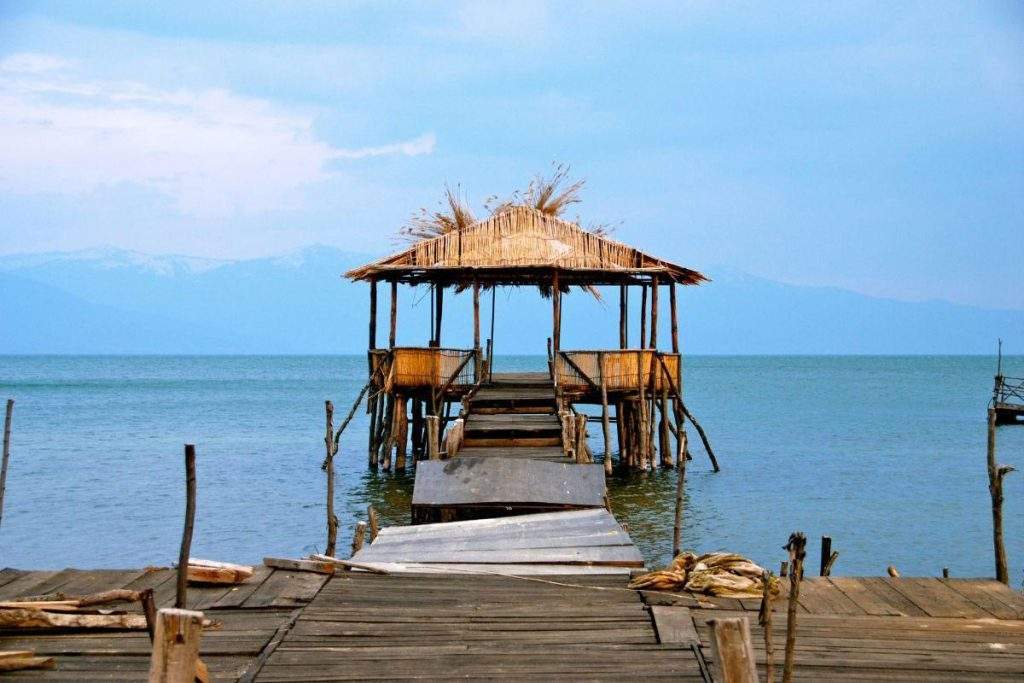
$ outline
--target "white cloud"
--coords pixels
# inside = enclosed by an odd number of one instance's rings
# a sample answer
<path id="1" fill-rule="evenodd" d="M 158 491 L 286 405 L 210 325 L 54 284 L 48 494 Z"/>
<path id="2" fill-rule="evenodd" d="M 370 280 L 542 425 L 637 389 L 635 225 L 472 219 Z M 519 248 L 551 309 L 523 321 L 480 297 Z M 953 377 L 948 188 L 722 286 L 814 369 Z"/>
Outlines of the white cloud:
<path id="1" fill-rule="evenodd" d="M 302 187 L 331 177 L 328 162 L 338 159 L 352 160 L 383 155 L 412 156 L 432 153 L 436 141 L 432 133 L 407 141 L 356 149 L 338 148 L 316 137 L 311 113 L 278 107 L 265 100 L 243 97 L 224 90 L 163 90 L 132 82 L 95 82 L 72 77 L 63 61 L 46 55 L 15 55 L 0 62 L 0 189 L 20 193 L 84 194 L 105 186 L 134 184 L 168 194 L 183 213 L 209 218 L 256 211 L 293 208 L 300 204 Z"/>

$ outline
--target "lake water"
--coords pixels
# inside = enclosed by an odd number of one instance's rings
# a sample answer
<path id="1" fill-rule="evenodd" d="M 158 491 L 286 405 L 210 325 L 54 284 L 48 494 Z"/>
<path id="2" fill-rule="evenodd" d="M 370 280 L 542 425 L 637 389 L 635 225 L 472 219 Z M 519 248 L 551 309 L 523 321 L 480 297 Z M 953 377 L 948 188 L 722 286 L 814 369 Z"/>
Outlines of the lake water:
<path id="1" fill-rule="evenodd" d="M 324 548 L 323 400 L 330 397 L 343 417 L 365 380 L 364 357 L 0 357 L 0 398 L 16 398 L 10 469 L 0 531 L 0 565 L 26 568 L 125 567 L 172 563 L 177 557 L 183 506 L 183 443 L 194 442 L 198 453 L 198 513 L 192 554 L 227 561 L 259 562 L 264 555 L 298 556 Z M 808 566 L 817 568 L 818 535 L 829 534 L 840 554 L 834 573 L 882 575 L 890 562 L 907 575 L 938 575 L 945 565 L 956 576 L 992 576 L 990 501 L 987 488 L 985 414 L 995 362 L 986 357 L 695 357 L 685 359 L 686 403 L 707 430 L 723 469 L 714 475 L 692 430 L 693 461 L 688 469 L 684 546 L 702 551 L 728 548 L 776 569 L 789 532 L 801 529 L 810 536 Z M 346 549 L 354 523 L 372 503 L 387 523 L 407 523 L 413 475 L 369 472 L 366 463 L 366 414 L 361 410 L 344 435 L 338 459 L 340 547 Z M 657 471 L 614 478 L 609 487 L 613 507 L 651 564 L 665 562 L 671 549 L 675 472 Z M 1007 476 L 1005 515 L 1012 584 L 1020 586 L 1024 565 L 1024 473 Z M 999 428 L 999 461 L 1024 469 L 1024 426 Z M 497 370 L 541 369 L 542 357 L 498 358 Z M 1024 356 L 1004 359 L 1007 375 L 1024 376 Z M 600 429 L 592 429 L 592 449 L 601 454 Z"/>

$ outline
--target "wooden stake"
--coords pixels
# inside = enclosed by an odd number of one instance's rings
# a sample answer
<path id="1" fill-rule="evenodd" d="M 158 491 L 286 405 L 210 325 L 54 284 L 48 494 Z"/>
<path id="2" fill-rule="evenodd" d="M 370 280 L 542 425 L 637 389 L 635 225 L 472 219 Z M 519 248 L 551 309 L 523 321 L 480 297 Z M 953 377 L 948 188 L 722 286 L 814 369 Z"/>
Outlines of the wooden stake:
<path id="1" fill-rule="evenodd" d="M 711 623 L 713 630 L 713 656 L 716 672 L 714 679 L 717 683 L 758 683 L 756 667 L 748 620 L 744 617 L 734 618 L 714 619 Z"/>
<path id="2" fill-rule="evenodd" d="M 763 630 L 763 634 L 766 656 L 766 683 L 774 683 L 774 652 L 772 638 L 772 602 L 771 586 L 772 574 L 766 569 L 762 574 L 763 592 L 758 621 Z"/>
<path id="3" fill-rule="evenodd" d="M 177 569 L 177 583 L 175 607 L 179 609 L 184 609 L 187 602 L 187 582 L 188 566 L 194 523 L 196 503 L 196 465 L 195 447 L 192 443 L 184 446 L 186 478 L 186 504 L 184 526 L 179 555 L 179 561 Z"/>
<path id="4" fill-rule="evenodd" d="M 648 290 L 647 285 L 641 285 L 640 323 L 640 341 L 639 348 L 643 349 L 647 347 L 647 306 Z"/>
<path id="5" fill-rule="evenodd" d="M 561 316 L 561 294 L 557 269 L 553 274 L 552 281 L 552 340 L 554 353 L 557 354 L 561 347 L 560 342 Z"/>
<path id="6" fill-rule="evenodd" d="M 659 435 L 659 449 L 661 465 L 664 467 L 672 467 L 672 457 L 669 421 L 668 392 L 667 382 L 663 382 L 660 397 L 659 408 L 660 412 Z"/>
<path id="7" fill-rule="evenodd" d="M 833 551 L 830 555 L 825 565 L 824 572 L 823 576 L 827 577 L 831 575 L 832 569 L 839 556 L 839 551 Z"/>
<path id="8" fill-rule="evenodd" d="M 424 428 L 423 419 L 423 401 L 415 397 L 412 401 L 412 434 L 411 438 L 413 455 L 415 460 L 422 459 L 424 452 L 424 436 L 423 432 Z"/>
<path id="9" fill-rule="evenodd" d="M 434 339 L 435 345 L 439 347 L 441 344 L 441 337 L 443 310 L 444 287 L 439 284 L 435 284 L 435 324 Z"/>
<path id="10" fill-rule="evenodd" d="M 334 492 L 335 476 L 333 458 L 337 451 L 337 443 L 334 438 L 333 421 L 333 402 L 325 400 L 326 424 L 325 447 L 325 458 L 322 468 L 326 472 L 327 486 L 326 496 L 327 518 L 327 538 L 326 553 L 331 555 L 335 553 L 338 521 L 334 511 Z"/>
<path id="11" fill-rule="evenodd" d="M 639 440 L 639 466 L 641 470 L 648 470 L 650 452 L 648 448 L 650 444 L 648 422 L 650 418 L 647 412 L 647 402 L 645 388 L 646 381 L 644 376 L 643 363 L 644 355 L 642 351 L 636 353 L 637 363 L 637 378 L 639 393 L 638 407 L 639 411 L 639 423 L 637 433 Z M 646 298 L 646 290 L 644 298 Z"/>
<path id="12" fill-rule="evenodd" d="M 157 613 L 154 596 L 154 592 L 152 588 L 143 589 L 139 594 L 139 599 L 146 621 L 147 630 L 151 644 L 155 641 Z"/>
<path id="13" fill-rule="evenodd" d="M 2 462 L 0 462 L 0 520 L 2 520 L 3 503 L 6 485 L 6 478 L 7 474 L 10 450 L 11 428 L 14 403 L 14 399 L 7 399 L 6 406 L 3 436 L 2 457 Z"/>
<path id="14" fill-rule="evenodd" d="M 395 415 L 395 396 L 392 394 L 388 394 L 386 400 L 386 406 L 382 432 L 380 440 L 379 455 L 379 460 L 384 471 L 391 471 L 391 465 Z"/>
<path id="15" fill-rule="evenodd" d="M 375 541 L 379 532 L 379 519 L 378 514 L 373 506 L 369 505 L 367 509 L 367 514 L 369 522 L 370 540 L 371 545 Z"/>
<path id="16" fill-rule="evenodd" d="M 887 568 L 887 572 L 890 577 L 895 578 L 900 578 L 900 574 L 896 567 L 890 564 Z"/>
<path id="17" fill-rule="evenodd" d="M 993 537 L 996 579 L 1005 584 L 1009 583 L 1007 560 L 1003 534 L 1003 516 L 1002 512 L 1003 496 L 1003 478 L 1015 469 L 1009 466 L 998 466 L 996 459 L 996 411 L 990 407 L 988 411 L 987 451 L 987 462 L 993 521 Z"/>
<path id="18" fill-rule="evenodd" d="M 785 548 L 788 552 L 791 569 L 789 599 L 787 609 L 787 627 L 783 679 L 783 683 L 788 683 L 792 680 L 795 657 L 795 645 L 797 621 L 797 611 L 802 573 L 802 567 L 805 556 L 806 538 L 802 532 L 796 532 L 791 535 Z"/>
<path id="19" fill-rule="evenodd" d="M 397 281 L 391 281 L 391 288 L 390 313 L 389 340 L 389 348 L 394 349 L 396 344 L 397 324 L 397 311 L 398 289 L 398 285 Z"/>
<path id="20" fill-rule="evenodd" d="M 942 570 L 942 574 L 943 578 L 947 578 L 948 579 L 950 575 L 949 568 L 947 567 L 943 567 Z"/>
<path id="21" fill-rule="evenodd" d="M 659 288 L 658 279 L 656 276 L 652 278 L 651 291 L 651 312 L 650 349 L 657 349 L 659 296 Z"/>
<path id="22" fill-rule="evenodd" d="M 377 285 L 376 280 L 370 280 L 369 324 L 368 345 L 368 349 L 372 350 L 376 348 L 377 316 Z"/>
<path id="23" fill-rule="evenodd" d="M 670 302 L 671 328 L 671 334 L 672 352 L 678 354 L 680 349 L 678 328 L 677 307 L 677 301 L 676 286 L 675 282 L 671 282 L 669 286 Z"/>
<path id="24" fill-rule="evenodd" d="M 355 528 L 353 536 L 351 548 L 353 557 L 362 547 L 364 542 L 367 524 L 363 521 L 358 521 Z"/>
<path id="25" fill-rule="evenodd" d="M 152 652 L 148 679 L 149 683 L 193 683 L 196 679 L 198 671 L 198 655 L 202 631 L 203 613 L 184 609 L 162 609 L 158 611 L 156 631 Z"/>
<path id="26" fill-rule="evenodd" d="M 673 537 L 673 557 L 679 556 L 681 550 L 681 537 L 683 522 L 683 510 L 685 486 L 686 467 L 685 450 L 685 432 L 681 432 L 681 437 L 682 449 L 678 451 L 676 491 L 675 494 L 675 507 Z"/>
<path id="27" fill-rule="evenodd" d="M 583 414 L 577 414 L 575 417 L 576 423 L 575 427 L 576 445 L 576 454 L 577 462 L 582 464 L 591 462 L 589 455 L 589 447 L 587 441 L 587 417 Z"/>
<path id="28" fill-rule="evenodd" d="M 782 561 L 780 565 L 780 577 L 784 578 L 788 576 L 788 572 L 789 562 L 787 561 Z"/>
<path id="29" fill-rule="evenodd" d="M 620 349 L 624 349 L 628 348 L 628 285 L 620 285 L 620 306 L 619 327 Z"/>
<path id="30" fill-rule="evenodd" d="M 377 462 L 377 450 L 376 437 L 378 426 L 378 410 L 379 394 L 374 390 L 368 400 L 368 409 L 370 416 L 370 420 L 368 438 L 368 465 L 372 468 L 376 468 Z"/>
<path id="31" fill-rule="evenodd" d="M 603 352 L 599 352 L 599 367 L 601 382 L 602 422 L 602 427 L 604 446 L 604 470 L 607 476 L 612 474 L 612 454 L 610 448 L 610 431 L 609 408 L 607 392 L 607 381 L 606 374 L 607 370 L 606 357 Z"/>
<path id="32" fill-rule="evenodd" d="M 829 536 L 822 535 L 821 540 L 820 563 L 819 576 L 827 576 L 826 569 L 829 559 L 832 553 L 831 548 L 832 538 Z"/>
<path id="33" fill-rule="evenodd" d="M 424 418 L 426 426 L 426 436 L 428 456 L 430 460 L 436 460 L 440 459 L 439 444 L 440 418 L 435 415 L 430 415 Z"/>
<path id="34" fill-rule="evenodd" d="M 406 464 L 406 455 L 408 439 L 408 398 L 405 396 L 396 397 L 396 406 L 395 410 L 396 418 L 395 443 L 396 447 L 395 468 L 398 471 L 404 471 Z"/>

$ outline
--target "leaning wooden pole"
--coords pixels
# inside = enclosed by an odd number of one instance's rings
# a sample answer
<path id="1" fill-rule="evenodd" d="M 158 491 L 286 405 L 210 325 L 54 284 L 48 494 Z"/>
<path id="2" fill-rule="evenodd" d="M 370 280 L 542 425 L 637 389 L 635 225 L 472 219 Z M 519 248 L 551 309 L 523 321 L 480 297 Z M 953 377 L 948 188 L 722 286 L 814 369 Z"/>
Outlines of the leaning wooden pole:
<path id="1" fill-rule="evenodd" d="M 701 439 L 703 445 L 710 459 L 714 472 L 719 472 L 720 468 L 716 457 L 704 430 L 688 410 L 683 402 L 680 400 L 681 408 L 685 416 L 695 427 Z"/>
<path id="2" fill-rule="evenodd" d="M 326 472 L 326 490 L 327 540 L 325 554 L 332 556 L 335 554 L 337 537 L 338 521 L 334 511 L 335 487 L 335 475 L 333 459 L 338 447 L 334 437 L 333 420 L 334 407 L 331 400 L 325 401 L 326 423 L 325 448 L 325 458 L 321 468 Z"/>
<path id="3" fill-rule="evenodd" d="M 186 479 L 186 500 L 185 517 L 177 571 L 177 582 L 175 608 L 185 609 L 187 600 L 187 579 L 190 551 L 193 533 L 196 504 L 196 463 L 195 446 L 187 443 L 184 448 Z"/>
<path id="4" fill-rule="evenodd" d="M 996 579 L 1005 584 L 1009 583 L 1007 559 L 1003 533 L 1003 516 L 1002 512 L 1003 496 L 1003 478 L 1015 469 L 1009 466 L 999 466 L 996 460 L 996 411 L 991 407 L 988 411 L 987 451 L 987 461 L 993 521 L 993 538 L 995 562 Z"/>
<path id="5" fill-rule="evenodd" d="M 10 451 L 11 429 L 14 403 L 14 399 L 7 399 L 6 406 L 3 436 L 2 457 L 2 462 L 0 462 L 0 521 L 2 521 L 2 513 Z"/>
<path id="6" fill-rule="evenodd" d="M 792 681 L 795 658 L 795 649 L 797 614 L 797 609 L 803 572 L 803 562 L 805 557 L 806 537 L 802 532 L 796 532 L 791 535 L 785 548 L 789 553 L 790 573 L 790 586 L 787 610 L 787 623 L 783 677 L 783 683 L 788 683 Z"/>

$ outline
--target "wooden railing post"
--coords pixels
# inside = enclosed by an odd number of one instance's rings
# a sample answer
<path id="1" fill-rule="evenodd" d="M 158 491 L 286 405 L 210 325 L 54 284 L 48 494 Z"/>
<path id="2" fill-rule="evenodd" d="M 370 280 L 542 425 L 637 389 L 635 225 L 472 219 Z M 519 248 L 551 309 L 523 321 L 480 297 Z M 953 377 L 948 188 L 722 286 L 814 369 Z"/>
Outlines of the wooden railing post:
<path id="1" fill-rule="evenodd" d="M 714 679 L 717 683 L 758 683 L 755 660 L 748 619 L 742 617 L 736 618 L 715 619 L 711 622 L 713 629 L 713 655 L 716 671 Z"/>
<path id="2" fill-rule="evenodd" d="M 202 630 L 203 613 L 189 610 L 167 608 L 158 611 L 148 679 L 149 683 L 194 683 L 200 670 L 198 656 Z"/>

